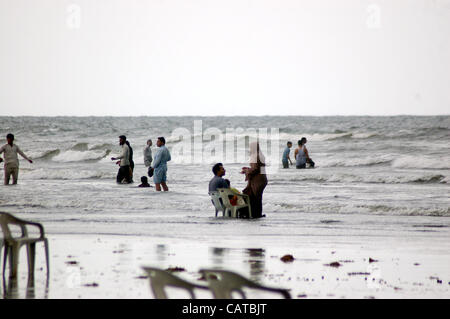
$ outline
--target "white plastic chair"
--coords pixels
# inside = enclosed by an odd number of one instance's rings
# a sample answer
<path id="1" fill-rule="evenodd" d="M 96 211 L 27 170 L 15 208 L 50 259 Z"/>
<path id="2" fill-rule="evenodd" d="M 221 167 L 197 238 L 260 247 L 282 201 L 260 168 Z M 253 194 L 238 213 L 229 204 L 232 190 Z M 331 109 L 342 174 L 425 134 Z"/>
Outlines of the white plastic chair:
<path id="1" fill-rule="evenodd" d="M 221 211 L 223 216 L 225 216 L 226 212 L 226 210 L 224 206 L 222 204 L 220 200 L 220 195 L 218 191 L 213 191 L 208 193 L 210 196 L 213 204 L 215 208 L 215 217 L 217 217 L 219 211 Z"/>
<path id="2" fill-rule="evenodd" d="M 17 278 L 19 259 L 20 248 L 25 244 L 27 248 L 28 266 L 29 278 L 34 278 L 35 258 L 35 247 L 37 242 L 43 242 L 45 246 L 46 261 L 47 269 L 47 280 L 49 276 L 49 254 L 48 241 L 45 235 L 44 229 L 41 224 L 22 220 L 17 218 L 10 214 L 2 212 L 0 212 L 0 224 L 3 234 L 4 255 L 3 266 L 3 277 L 6 269 L 6 265 L 9 255 L 10 269 L 10 278 Z M 34 226 L 38 228 L 40 232 L 40 236 L 37 238 L 28 236 L 27 225 Z M 11 233 L 10 225 L 15 225 L 20 227 L 22 233 L 20 237 L 13 237 Z"/>
<path id="3" fill-rule="evenodd" d="M 186 290 L 190 293 L 191 299 L 195 299 L 194 289 L 200 289 L 209 290 L 209 287 L 191 283 L 172 274 L 164 270 L 152 267 L 141 267 L 148 275 L 150 280 L 150 284 L 153 294 L 156 299 L 168 299 L 167 295 L 164 289 L 167 286 L 181 288 Z"/>
<path id="4" fill-rule="evenodd" d="M 225 208 L 228 212 L 228 215 L 234 218 L 238 217 L 238 210 L 242 208 L 248 207 L 249 217 L 250 218 L 252 218 L 250 200 L 249 196 L 245 194 L 237 193 L 228 188 L 218 188 L 217 190 L 219 193 Z M 241 197 L 244 201 L 245 205 L 232 205 L 230 201 L 229 196 L 233 196 L 235 195 Z"/>
<path id="5" fill-rule="evenodd" d="M 242 288 L 245 287 L 278 293 L 282 295 L 286 299 L 292 299 L 287 289 L 269 287 L 258 284 L 236 273 L 224 270 L 202 269 L 199 272 L 205 277 L 208 283 L 209 287 L 213 294 L 215 299 L 232 299 L 232 292 L 238 292 L 244 300 L 246 296 Z"/>

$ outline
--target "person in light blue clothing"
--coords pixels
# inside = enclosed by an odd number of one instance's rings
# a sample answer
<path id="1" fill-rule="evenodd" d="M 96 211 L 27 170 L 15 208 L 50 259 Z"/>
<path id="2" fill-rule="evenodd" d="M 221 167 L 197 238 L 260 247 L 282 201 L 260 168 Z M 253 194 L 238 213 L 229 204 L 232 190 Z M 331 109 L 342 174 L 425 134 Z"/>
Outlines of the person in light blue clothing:
<path id="1" fill-rule="evenodd" d="M 291 166 L 292 164 L 292 162 L 289 155 L 290 155 L 290 149 L 292 146 L 292 142 L 288 141 L 287 144 L 287 146 L 283 152 L 282 159 L 283 168 L 289 168 L 289 162 Z"/>
<path id="2" fill-rule="evenodd" d="M 155 185 L 156 191 L 161 191 L 161 185 L 164 191 L 169 190 L 166 184 L 167 175 L 167 162 L 171 160 L 171 156 L 169 151 L 165 145 L 165 137 L 158 137 L 157 141 L 157 145 L 159 148 L 155 156 L 154 161 L 152 166 L 153 172 L 153 178 Z"/>

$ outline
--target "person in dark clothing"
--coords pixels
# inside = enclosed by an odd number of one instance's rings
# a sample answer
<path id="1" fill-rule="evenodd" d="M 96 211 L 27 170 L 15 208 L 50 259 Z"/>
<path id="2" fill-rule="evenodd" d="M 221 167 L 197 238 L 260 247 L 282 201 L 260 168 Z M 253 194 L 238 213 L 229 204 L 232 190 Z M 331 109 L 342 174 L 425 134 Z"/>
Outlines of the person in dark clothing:
<path id="1" fill-rule="evenodd" d="M 263 217 L 262 212 L 263 208 L 262 201 L 263 192 L 268 182 L 265 171 L 265 160 L 264 156 L 260 150 L 258 142 L 252 142 L 250 145 L 250 167 L 244 167 L 241 173 L 245 174 L 246 180 L 248 182 L 247 186 L 243 191 L 243 193 L 248 195 L 250 200 L 252 217 L 257 218 Z"/>
<path id="2" fill-rule="evenodd" d="M 125 142 L 129 148 L 129 153 L 130 171 L 130 182 L 133 182 L 134 163 L 133 158 L 133 150 L 128 140 Z"/>
<path id="3" fill-rule="evenodd" d="M 148 178 L 146 176 L 142 176 L 141 179 L 141 184 L 137 187 L 151 187 L 151 186 L 148 182 Z"/>

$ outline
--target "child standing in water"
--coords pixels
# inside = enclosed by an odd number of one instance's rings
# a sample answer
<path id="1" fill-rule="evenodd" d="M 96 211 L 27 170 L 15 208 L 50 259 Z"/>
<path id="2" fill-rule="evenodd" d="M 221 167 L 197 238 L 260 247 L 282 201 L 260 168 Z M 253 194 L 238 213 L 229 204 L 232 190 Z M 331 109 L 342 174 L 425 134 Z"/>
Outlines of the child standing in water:
<path id="1" fill-rule="evenodd" d="M 290 153 L 290 149 L 292 146 L 292 142 L 288 141 L 287 144 L 287 146 L 283 152 L 282 159 L 283 168 L 289 168 L 289 164 L 292 165 L 292 162 L 289 155 Z"/>

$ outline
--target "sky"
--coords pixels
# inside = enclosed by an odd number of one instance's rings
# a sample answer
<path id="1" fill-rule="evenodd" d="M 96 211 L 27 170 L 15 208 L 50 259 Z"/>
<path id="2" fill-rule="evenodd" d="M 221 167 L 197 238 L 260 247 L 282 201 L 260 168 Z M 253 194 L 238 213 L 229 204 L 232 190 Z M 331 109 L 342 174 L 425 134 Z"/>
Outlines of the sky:
<path id="1" fill-rule="evenodd" d="M 376 1 L 354 0 L 142 0 L 0 0 L 0 116 L 81 116 L 244 115 L 450 115 L 450 0 L 396 0 Z"/>

